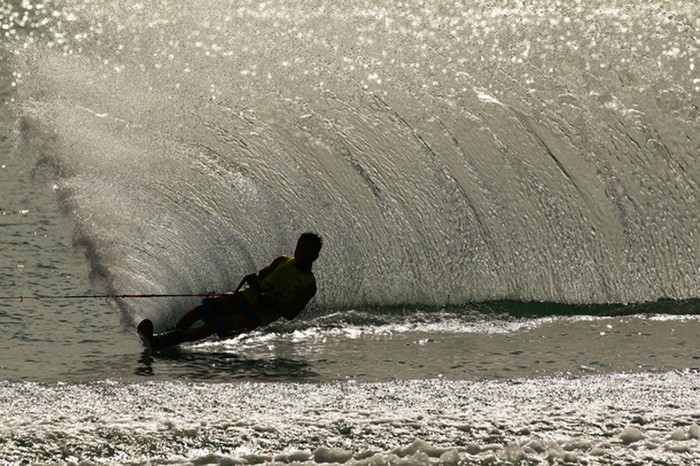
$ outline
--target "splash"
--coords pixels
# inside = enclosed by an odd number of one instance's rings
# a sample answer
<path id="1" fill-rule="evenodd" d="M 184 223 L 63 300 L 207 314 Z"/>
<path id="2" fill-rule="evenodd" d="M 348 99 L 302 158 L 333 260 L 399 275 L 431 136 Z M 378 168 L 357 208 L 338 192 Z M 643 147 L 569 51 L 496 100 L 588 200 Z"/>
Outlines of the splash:
<path id="1" fill-rule="evenodd" d="M 235 286 L 241 275 L 265 265 L 275 255 L 289 252 L 299 231 L 318 230 L 327 242 L 317 268 L 322 288 L 315 305 L 325 308 L 414 303 L 437 306 L 501 299 L 578 303 L 637 302 L 698 297 L 700 269 L 698 129 L 697 6 L 681 1 L 611 8 L 604 2 L 512 2 L 512 8 L 496 9 L 482 1 L 447 7 L 444 2 L 327 4 L 323 2 L 229 3 L 162 1 L 155 5 L 116 1 L 103 5 L 74 0 L 11 7 L 1 18 L 14 53 L 20 109 L 18 155 L 31 160 L 56 184 L 62 206 L 77 221 L 79 242 L 86 245 L 95 271 L 114 292 L 153 293 L 218 291 Z M 138 312 L 151 315 L 175 303 L 159 303 Z"/>

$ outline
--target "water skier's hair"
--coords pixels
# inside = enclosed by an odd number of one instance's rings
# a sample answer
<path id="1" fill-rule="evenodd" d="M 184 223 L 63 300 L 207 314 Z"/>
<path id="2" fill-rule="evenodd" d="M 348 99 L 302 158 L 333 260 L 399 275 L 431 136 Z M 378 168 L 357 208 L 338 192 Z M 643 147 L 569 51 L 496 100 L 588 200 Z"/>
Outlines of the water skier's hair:
<path id="1" fill-rule="evenodd" d="M 298 240 L 300 242 L 305 242 L 314 246 L 317 251 L 320 251 L 323 245 L 323 241 L 321 237 L 317 234 L 313 232 L 306 232 L 301 234 Z"/>

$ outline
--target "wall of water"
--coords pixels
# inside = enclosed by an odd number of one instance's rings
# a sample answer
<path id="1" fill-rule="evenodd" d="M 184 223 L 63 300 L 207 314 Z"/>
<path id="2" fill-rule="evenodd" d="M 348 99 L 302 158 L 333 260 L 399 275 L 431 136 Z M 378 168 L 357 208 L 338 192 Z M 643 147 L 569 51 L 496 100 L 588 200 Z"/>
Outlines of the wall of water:
<path id="1" fill-rule="evenodd" d="M 510 1 L 496 7 L 491 1 L 349 2 L 300 1 L 260 2 L 177 1 L 92 3 L 75 1 L 8 4 L 0 18 L 14 56 L 19 97 L 16 153 L 53 185 L 63 208 L 78 223 L 77 242 L 86 248 L 94 269 L 112 291 L 123 293 L 189 293 L 225 289 L 278 254 L 291 252 L 297 234 L 308 229 L 320 232 L 327 243 L 317 267 L 322 289 L 315 303 L 320 307 L 415 304 L 442 305 L 503 298 L 565 302 L 620 302 L 699 297 L 700 289 L 700 74 L 697 67 L 700 8 L 692 2 L 658 1 L 641 5 L 632 1 Z"/>

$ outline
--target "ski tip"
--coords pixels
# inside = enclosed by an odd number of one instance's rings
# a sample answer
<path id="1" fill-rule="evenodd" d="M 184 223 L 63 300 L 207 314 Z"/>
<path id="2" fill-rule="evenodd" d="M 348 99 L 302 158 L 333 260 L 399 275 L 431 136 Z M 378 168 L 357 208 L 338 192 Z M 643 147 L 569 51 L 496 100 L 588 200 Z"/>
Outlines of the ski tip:
<path id="1" fill-rule="evenodd" d="M 137 332 L 142 342 L 148 349 L 152 349 L 154 326 L 152 321 L 148 319 L 144 319 L 138 324 L 137 328 Z"/>

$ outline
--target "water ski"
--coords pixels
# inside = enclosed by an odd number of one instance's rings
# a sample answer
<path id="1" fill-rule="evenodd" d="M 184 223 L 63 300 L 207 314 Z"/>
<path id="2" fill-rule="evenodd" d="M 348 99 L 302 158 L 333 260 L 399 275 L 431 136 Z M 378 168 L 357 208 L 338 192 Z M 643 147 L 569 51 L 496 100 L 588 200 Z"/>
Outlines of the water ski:
<path id="1" fill-rule="evenodd" d="M 148 319 L 145 319 L 139 323 L 137 330 L 139 337 L 146 348 L 152 351 L 159 351 L 169 347 L 177 345 L 182 342 L 182 336 L 180 330 L 171 330 L 154 336 L 154 326 L 152 321 Z"/>
<path id="2" fill-rule="evenodd" d="M 145 319 L 138 324 L 137 328 L 137 332 L 143 344 L 147 349 L 151 350 L 155 349 L 154 346 L 154 337 L 153 339 L 154 327 L 153 322 L 149 319 Z"/>

